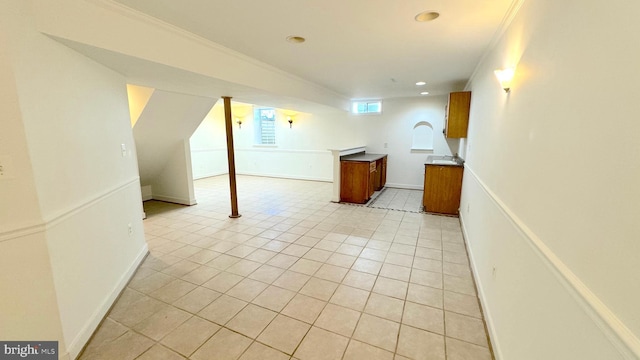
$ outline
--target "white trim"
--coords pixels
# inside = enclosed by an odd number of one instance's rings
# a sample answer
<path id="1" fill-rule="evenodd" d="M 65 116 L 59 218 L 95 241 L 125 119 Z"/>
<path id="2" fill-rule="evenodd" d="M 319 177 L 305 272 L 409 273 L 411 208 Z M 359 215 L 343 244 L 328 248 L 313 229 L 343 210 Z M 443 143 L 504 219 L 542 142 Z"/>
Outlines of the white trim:
<path id="1" fill-rule="evenodd" d="M 48 216 L 40 222 L 33 222 L 15 226 L 6 230 L 0 231 L 0 242 L 1 242 L 42 232 L 55 226 L 93 205 L 118 192 L 135 183 L 139 183 L 139 177 L 135 177 L 125 182 L 115 186 L 107 190 L 84 201 L 60 210 L 55 211 L 52 215 Z"/>
<path id="2" fill-rule="evenodd" d="M 311 154 L 332 155 L 328 150 L 305 150 L 287 149 L 283 149 L 277 148 L 277 145 L 252 145 L 256 148 L 244 148 L 235 149 L 235 152 L 264 152 L 287 153 L 292 153 Z M 260 148 L 259 151 L 257 148 Z"/>
<path id="3" fill-rule="evenodd" d="M 497 45 L 499 41 L 508 28 L 511 24 L 518 12 L 526 0 L 513 0 L 512 4 L 507 11 L 501 23 L 496 31 L 493 36 L 491 41 L 483 53 L 475 68 L 466 84 L 464 88 L 466 90 L 470 90 L 469 87 L 475 78 L 486 57 L 490 54 Z"/>
<path id="4" fill-rule="evenodd" d="M 117 192 L 118 192 L 135 183 L 139 184 L 139 178 L 137 176 L 125 182 L 115 186 L 78 204 L 57 211 L 52 215 L 45 217 L 44 222 L 46 225 L 47 229 L 56 226 L 82 211 L 83 211 Z"/>
<path id="5" fill-rule="evenodd" d="M 198 204 L 197 203 L 195 199 L 181 198 L 171 196 L 167 196 L 163 195 L 153 194 L 152 199 L 155 200 L 163 201 L 173 203 L 190 206 Z"/>
<path id="6" fill-rule="evenodd" d="M 194 177 L 193 181 L 197 180 L 212 177 L 223 175 L 227 175 L 228 174 L 228 170 L 224 170 L 226 171 L 219 172 L 215 172 L 209 173 L 196 177 Z"/>
<path id="7" fill-rule="evenodd" d="M 626 325 L 590 290 L 550 248 L 518 217 L 499 198 L 477 175 L 469 166 L 465 164 L 466 171 L 477 183 L 505 217 L 522 236 L 547 267 L 602 331 L 624 358 L 636 360 L 640 358 L 640 341 Z M 481 285 L 479 290 L 484 303 L 485 300 Z M 491 334 L 495 339 L 495 330 L 490 326 Z M 464 216 L 460 217 L 464 228 Z M 473 254 L 470 250 L 470 258 L 473 259 Z M 490 315 L 486 323 L 490 324 Z M 475 274 L 475 266 L 472 267 Z M 480 278 L 476 276 L 476 280 Z"/>
<path id="8" fill-rule="evenodd" d="M 67 352 L 71 355 L 70 358 L 76 358 L 87 343 L 114 303 L 148 253 L 148 248 L 146 242 L 132 263 L 127 270 L 121 277 L 109 295 L 94 312 L 89 320 L 74 339 L 70 343 L 67 347 Z"/>

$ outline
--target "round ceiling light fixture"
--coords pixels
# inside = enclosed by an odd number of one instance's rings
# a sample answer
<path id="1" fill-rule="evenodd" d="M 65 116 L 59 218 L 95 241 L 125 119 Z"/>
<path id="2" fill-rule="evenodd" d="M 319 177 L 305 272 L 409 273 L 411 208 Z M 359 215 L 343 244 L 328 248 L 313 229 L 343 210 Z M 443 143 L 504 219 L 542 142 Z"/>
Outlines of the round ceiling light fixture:
<path id="1" fill-rule="evenodd" d="M 430 93 L 426 91 L 423 92 L 421 92 L 420 95 L 427 95 Z"/>
<path id="2" fill-rule="evenodd" d="M 415 16 L 415 20 L 419 22 L 427 22 L 432 21 L 438 18 L 441 15 L 437 12 L 433 11 L 425 11 L 420 13 Z"/>
<path id="3" fill-rule="evenodd" d="M 303 37 L 299 36 L 292 36 L 294 35 L 286 37 L 286 40 L 291 43 L 298 44 L 305 42 L 307 40 Z"/>
<path id="4" fill-rule="evenodd" d="M 419 81 L 417 82 L 416 83 L 417 86 L 422 86 L 426 85 L 426 82 L 422 81 Z"/>

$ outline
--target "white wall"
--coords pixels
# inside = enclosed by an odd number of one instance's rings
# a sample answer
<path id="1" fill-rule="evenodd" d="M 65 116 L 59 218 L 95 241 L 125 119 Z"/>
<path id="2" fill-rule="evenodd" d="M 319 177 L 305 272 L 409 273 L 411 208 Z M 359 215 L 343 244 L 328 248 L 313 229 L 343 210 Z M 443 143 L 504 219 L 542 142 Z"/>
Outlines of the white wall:
<path id="1" fill-rule="evenodd" d="M 239 105 L 233 104 L 232 109 L 236 170 L 237 174 L 256 175 L 311 180 L 332 181 L 332 155 L 328 148 L 348 146 L 361 143 L 362 135 L 360 131 L 359 119 L 350 119 L 345 112 L 336 110 L 310 114 L 287 110 L 277 109 L 276 122 L 276 146 L 255 145 L 254 132 L 253 109 L 251 105 Z M 227 173 L 226 137 L 224 121 L 224 107 L 220 100 L 212 109 L 203 122 L 191 137 L 191 143 L 194 178 L 199 178 Z M 291 127 L 286 119 L 286 115 L 293 115 L 294 121 Z M 236 117 L 242 121 L 241 129 L 236 122 Z"/>
<path id="2" fill-rule="evenodd" d="M 194 193 L 190 148 L 188 140 L 182 140 L 171 146 L 171 152 L 165 163 L 164 167 L 152 181 L 152 198 L 159 200 L 188 205 L 195 205 L 196 201 Z M 166 146 L 165 143 L 160 146 Z"/>
<path id="3" fill-rule="evenodd" d="M 443 134 L 445 110 L 447 102 L 447 96 L 428 96 L 423 97 L 388 99 L 383 102 L 383 111 L 381 115 L 349 115 L 353 117 L 357 117 L 362 119 L 361 130 L 364 134 L 364 142 L 368 153 L 388 153 L 387 186 L 414 189 L 422 189 L 424 184 L 424 163 L 430 154 L 451 155 L 457 151 L 458 139 L 447 140 Z M 422 121 L 429 122 L 433 127 L 433 151 L 412 151 L 413 131 L 415 125 Z"/>
<path id="4" fill-rule="evenodd" d="M 127 104 L 126 84 L 123 77 L 37 32 L 27 2 L 9 1 L 0 4 L 0 22 L 6 42 L 1 47 L 6 60 L 0 62 L 2 80 L 13 78 L 14 89 L 3 81 L 3 95 L 8 95 L 11 108 L 2 107 L 3 116 L 8 115 L 11 134 L 19 135 L 21 126 L 24 130 L 23 143 L 9 149 L 14 159 L 16 182 L 3 182 L 18 191 L 18 198 L 0 192 L 17 214 L 9 217 L 14 231 L 2 232 L 2 301 L 13 305 L 0 306 L 2 338 L 43 339 L 60 340 L 60 358 L 75 357 L 147 251 L 142 229 L 139 179 Z M 33 170 L 32 176 L 25 167 L 30 163 Z M 129 150 L 122 156 L 121 143 Z M 133 229 L 133 235 L 128 234 L 129 223 Z M 37 207 L 33 206 L 33 199 L 37 199 Z"/>
<path id="5" fill-rule="evenodd" d="M 502 38 L 479 66 L 468 88 L 473 92 L 462 201 L 462 220 L 497 356 L 502 359 L 640 359 L 640 294 L 638 264 L 640 224 L 636 207 L 640 200 L 640 124 L 637 119 L 640 108 L 639 72 L 635 70 L 640 62 L 640 51 L 636 45 L 639 28 L 640 3 L 616 0 L 607 3 L 605 12 L 597 1 L 546 1 L 526 1 Z M 492 73 L 495 68 L 518 65 L 510 94 L 505 94 Z"/>

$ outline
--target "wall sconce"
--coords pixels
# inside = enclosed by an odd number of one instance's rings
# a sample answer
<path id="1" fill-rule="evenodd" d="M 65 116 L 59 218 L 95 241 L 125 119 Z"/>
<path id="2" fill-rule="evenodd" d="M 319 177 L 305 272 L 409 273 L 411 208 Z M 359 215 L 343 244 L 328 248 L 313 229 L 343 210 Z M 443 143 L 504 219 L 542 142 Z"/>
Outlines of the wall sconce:
<path id="1" fill-rule="evenodd" d="M 290 126 L 290 128 L 292 128 L 293 118 L 291 116 L 287 116 L 287 120 Z"/>
<path id="2" fill-rule="evenodd" d="M 235 119 L 238 125 L 239 129 L 241 129 L 242 121 L 241 122 L 240 118 L 236 117 Z"/>
<path id="3" fill-rule="evenodd" d="M 506 94 L 510 91 L 511 85 L 512 80 L 515 73 L 515 69 L 513 68 L 507 68 L 505 69 L 498 69 L 494 71 L 494 72 L 500 83 Z"/>

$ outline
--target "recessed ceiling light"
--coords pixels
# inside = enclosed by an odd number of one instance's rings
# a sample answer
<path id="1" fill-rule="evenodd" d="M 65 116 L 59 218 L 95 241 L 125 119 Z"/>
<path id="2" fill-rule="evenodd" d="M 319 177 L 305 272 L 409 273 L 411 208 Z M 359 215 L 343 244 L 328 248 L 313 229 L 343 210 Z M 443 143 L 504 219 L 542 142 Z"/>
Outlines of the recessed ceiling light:
<path id="1" fill-rule="evenodd" d="M 303 37 L 299 36 L 288 36 L 286 39 L 288 42 L 296 44 L 302 43 L 306 41 L 307 40 Z"/>
<path id="2" fill-rule="evenodd" d="M 427 95 L 430 93 L 428 92 L 424 91 L 426 92 L 421 92 L 420 95 Z"/>
<path id="3" fill-rule="evenodd" d="M 425 22 L 432 21 L 438 18 L 441 15 L 437 12 L 433 11 L 426 11 L 421 13 L 420 13 L 415 16 L 415 20 L 419 22 Z"/>
<path id="4" fill-rule="evenodd" d="M 420 82 L 416 82 L 417 87 L 418 86 L 421 86 L 426 85 L 426 82 L 422 81 L 418 81 Z"/>

